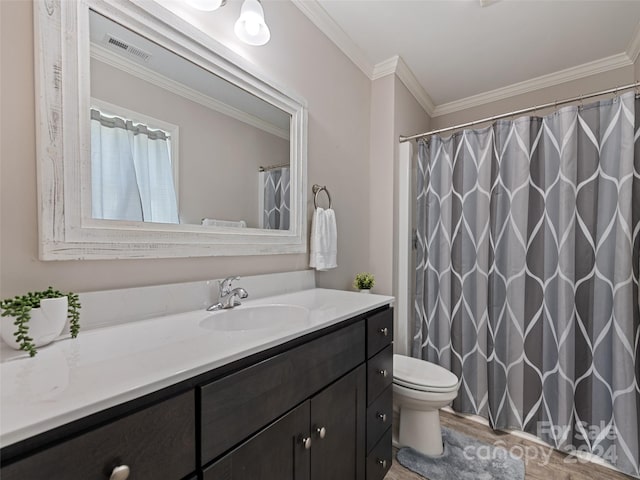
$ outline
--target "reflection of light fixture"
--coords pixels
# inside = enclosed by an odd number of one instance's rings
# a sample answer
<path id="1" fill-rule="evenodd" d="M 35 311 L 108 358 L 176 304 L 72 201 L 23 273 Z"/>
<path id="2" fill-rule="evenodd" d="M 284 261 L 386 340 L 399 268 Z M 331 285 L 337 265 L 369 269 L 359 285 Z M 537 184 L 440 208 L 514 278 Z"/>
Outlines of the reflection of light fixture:
<path id="1" fill-rule="evenodd" d="M 218 9 L 226 4 L 226 0 L 186 0 L 186 4 L 187 3 L 194 8 L 204 11 L 213 11 Z"/>
<path id="2" fill-rule="evenodd" d="M 234 31 L 237 37 L 247 44 L 257 46 L 266 44 L 270 38 L 270 31 L 264 20 L 264 12 L 259 0 L 244 0 L 241 9 L 240 16 L 235 24 Z"/>

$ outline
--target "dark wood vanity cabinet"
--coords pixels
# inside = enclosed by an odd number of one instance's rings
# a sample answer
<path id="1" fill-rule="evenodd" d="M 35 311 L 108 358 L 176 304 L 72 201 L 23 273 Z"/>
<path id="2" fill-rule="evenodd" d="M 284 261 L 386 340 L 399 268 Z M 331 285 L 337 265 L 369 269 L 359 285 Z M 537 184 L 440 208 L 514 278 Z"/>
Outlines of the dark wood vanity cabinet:
<path id="1" fill-rule="evenodd" d="M 109 479 L 116 468 L 126 466 L 130 471 L 129 479 L 175 480 L 184 478 L 195 471 L 195 405 L 193 391 L 189 391 L 72 438 L 3 467 L 0 473 L 1 480 L 96 480 Z"/>
<path id="2" fill-rule="evenodd" d="M 204 469 L 203 480 L 295 480 L 352 479 L 364 480 L 365 476 L 363 439 L 365 431 L 364 405 L 365 397 L 365 370 L 362 365 L 333 384 L 281 417 L 209 467 Z"/>
<path id="3" fill-rule="evenodd" d="M 200 455 L 202 464 L 206 464 L 257 431 L 253 436 L 204 470 L 203 479 L 208 480 L 330 479 L 364 480 L 365 402 L 366 396 L 365 345 L 365 321 L 360 321 L 206 385 L 200 387 L 201 423 Z M 261 452 L 257 457 L 249 452 Z"/>
<path id="4" fill-rule="evenodd" d="M 393 356 L 392 342 L 393 338 L 393 309 L 385 309 L 367 317 L 367 405 L 366 474 L 367 480 L 382 480 L 392 464 L 392 431 L 391 426 L 393 414 L 392 408 Z"/>
<path id="5" fill-rule="evenodd" d="M 219 371 L 213 371 L 172 387 L 169 398 L 155 395 L 152 405 L 134 404 L 135 412 L 126 413 L 127 404 L 115 407 L 113 419 L 93 426 L 86 420 L 79 420 L 76 433 L 65 427 L 65 435 L 37 449 L 6 457 L 7 449 L 3 449 L 1 479 L 6 480 L 77 480 L 108 480 L 117 465 L 127 465 L 131 472 L 128 480 L 382 480 L 391 463 L 391 451 L 392 308 L 379 308 L 371 314 L 365 314 L 309 336 L 237 362 Z"/>

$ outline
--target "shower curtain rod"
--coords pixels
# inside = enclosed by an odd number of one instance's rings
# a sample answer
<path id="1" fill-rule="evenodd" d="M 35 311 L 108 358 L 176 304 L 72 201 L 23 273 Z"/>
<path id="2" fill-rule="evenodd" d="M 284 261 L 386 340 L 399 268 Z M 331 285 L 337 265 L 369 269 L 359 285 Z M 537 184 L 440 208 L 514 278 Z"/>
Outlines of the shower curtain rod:
<path id="1" fill-rule="evenodd" d="M 276 169 L 290 166 L 289 163 L 284 163 L 282 164 L 269 166 L 263 167 L 265 166 L 260 166 L 258 169 L 259 172 L 264 172 Z"/>
<path id="2" fill-rule="evenodd" d="M 424 133 L 407 136 L 400 135 L 399 142 L 402 143 L 412 140 L 431 136 L 437 134 L 459 129 L 470 127 L 477 124 L 490 122 L 512 116 L 558 106 L 612 93 L 616 94 L 621 91 L 640 87 L 640 81 L 635 83 L 623 86 L 579 96 L 559 101 L 552 102 L 523 109 L 517 110 L 507 113 L 493 116 L 457 125 L 452 127 L 448 127 L 434 130 Z"/>

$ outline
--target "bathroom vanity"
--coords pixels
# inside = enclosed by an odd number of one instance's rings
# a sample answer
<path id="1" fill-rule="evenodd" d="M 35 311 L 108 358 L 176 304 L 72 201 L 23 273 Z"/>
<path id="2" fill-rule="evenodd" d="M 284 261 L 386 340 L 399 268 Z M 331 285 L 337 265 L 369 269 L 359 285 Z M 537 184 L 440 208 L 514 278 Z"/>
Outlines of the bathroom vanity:
<path id="1" fill-rule="evenodd" d="M 24 398 L 33 406 L 17 407 L 3 403 L 2 480 L 77 479 L 171 479 L 235 479 L 337 479 L 381 480 L 391 466 L 392 372 L 393 315 L 389 297 L 316 289 L 276 297 L 276 304 L 303 305 L 310 311 L 303 326 L 277 333 L 263 329 L 211 331 L 206 312 L 190 312 L 155 321 L 159 336 L 146 339 L 153 344 L 149 356 L 138 356 L 125 349 L 120 353 L 127 357 L 122 375 L 135 377 L 140 372 L 162 371 L 175 360 L 168 386 L 155 390 L 156 381 L 137 389 L 138 395 L 120 404 L 114 394 L 107 409 L 99 409 L 99 403 L 77 398 L 65 408 L 58 405 L 63 396 L 51 391 L 43 392 L 40 399 Z M 117 369 L 100 373 L 99 351 L 88 353 L 91 343 L 125 328 L 120 334 L 134 335 L 135 324 L 88 332 L 89 338 L 75 350 L 73 340 L 59 342 L 67 363 L 73 360 L 73 354 L 84 355 L 68 372 L 66 391 L 79 395 L 74 384 L 94 375 L 93 385 L 108 383 Z M 24 386 L 21 372 L 8 372 L 28 365 L 34 359 L 21 359 L 3 363 L 3 372 L 12 377 L 3 381 L 3 389 Z M 191 368 L 183 369 L 184 355 L 191 343 Z M 236 309 L 269 307 L 267 299 Z M 25 415 L 23 419 L 4 420 L 7 415 Z M 47 409 L 52 404 L 51 412 L 37 414 L 37 407 Z M 181 325 L 172 335 L 169 325 Z M 36 358 L 50 354 L 43 348 Z M 127 388 L 123 385 L 114 385 L 115 390 Z"/>

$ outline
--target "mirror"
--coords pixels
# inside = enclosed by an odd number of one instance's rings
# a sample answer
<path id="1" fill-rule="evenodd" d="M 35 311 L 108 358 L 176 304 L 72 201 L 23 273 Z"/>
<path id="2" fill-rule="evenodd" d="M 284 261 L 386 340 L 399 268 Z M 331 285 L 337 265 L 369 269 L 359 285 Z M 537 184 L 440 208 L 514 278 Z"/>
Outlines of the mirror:
<path id="1" fill-rule="evenodd" d="M 154 2 L 111 2 L 91 0 L 50 4 L 44 0 L 36 2 L 36 41 L 43 47 L 36 57 L 39 95 L 38 150 L 40 221 L 40 253 L 41 259 L 114 258 L 295 253 L 306 251 L 306 110 L 305 101 L 253 72 L 253 67 Z"/>
<path id="2" fill-rule="evenodd" d="M 199 224 L 289 230 L 289 127 L 291 115 L 248 92 L 90 9 L 91 175 L 92 218 L 153 222 Z"/>

